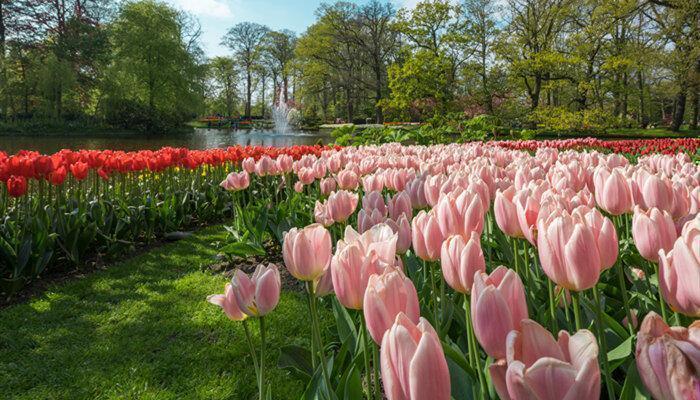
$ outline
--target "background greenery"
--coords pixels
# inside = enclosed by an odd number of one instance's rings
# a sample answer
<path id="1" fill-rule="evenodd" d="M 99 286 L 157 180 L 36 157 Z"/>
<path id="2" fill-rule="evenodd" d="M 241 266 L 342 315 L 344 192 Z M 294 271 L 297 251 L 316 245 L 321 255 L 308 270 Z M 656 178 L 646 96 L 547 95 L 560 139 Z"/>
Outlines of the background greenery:
<path id="1" fill-rule="evenodd" d="M 423 0 L 412 9 L 398 9 L 388 0 L 325 3 L 316 10 L 317 19 L 305 32 L 275 31 L 250 21 L 233 25 L 221 39 L 231 49 L 231 56 L 206 59 L 199 45 L 200 27 L 196 18 L 156 0 L 35 0 L 0 0 L 0 131 L 32 131 L 65 123 L 69 130 L 77 126 L 104 126 L 148 132 L 169 132 L 198 115 L 209 114 L 266 118 L 273 103 L 283 100 L 302 110 L 305 126 L 329 122 L 433 121 L 434 126 L 448 115 L 461 122 L 483 113 L 497 118 L 499 127 L 590 134 L 608 129 L 668 126 L 678 131 L 684 123 L 696 130 L 700 109 L 700 4 L 695 0 L 473 0 Z"/>

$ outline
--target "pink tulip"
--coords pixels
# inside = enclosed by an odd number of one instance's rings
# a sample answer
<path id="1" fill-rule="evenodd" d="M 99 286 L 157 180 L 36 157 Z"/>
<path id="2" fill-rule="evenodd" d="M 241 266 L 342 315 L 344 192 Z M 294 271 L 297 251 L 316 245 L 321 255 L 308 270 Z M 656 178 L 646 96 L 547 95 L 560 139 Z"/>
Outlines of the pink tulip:
<path id="1" fill-rule="evenodd" d="M 327 172 L 327 168 L 325 163 L 321 160 L 317 160 L 317 161 L 313 163 L 312 168 L 314 175 L 316 179 L 321 179 L 325 177 Z"/>
<path id="2" fill-rule="evenodd" d="M 476 232 L 480 235 L 483 230 L 484 216 L 484 210 L 481 199 L 477 194 L 463 190 L 457 196 L 453 193 L 442 196 L 434 208 L 441 231 L 445 237 L 452 235 L 458 234 L 467 238 L 471 236 L 471 232 Z"/>
<path id="3" fill-rule="evenodd" d="M 439 259 L 442 244 L 444 237 L 441 231 L 436 218 L 432 210 L 430 212 L 420 211 L 414 218 L 412 222 L 412 244 L 414 252 L 416 256 L 426 261 L 434 261 Z"/>
<path id="4" fill-rule="evenodd" d="M 334 222 L 329 212 L 327 205 L 316 200 L 314 211 L 314 218 L 315 222 L 321 224 L 326 227 L 331 226 Z"/>
<path id="5" fill-rule="evenodd" d="M 304 188 L 304 184 L 300 181 L 295 182 L 295 183 L 293 188 L 296 193 L 302 193 Z"/>
<path id="6" fill-rule="evenodd" d="M 273 310 L 279 302 L 281 283 L 278 267 L 274 264 L 270 264 L 266 267 L 261 263 L 250 277 L 237 268 L 234 274 L 231 283 L 237 304 L 241 311 L 251 317 L 260 317 L 264 316 Z"/>
<path id="7" fill-rule="evenodd" d="M 544 219 L 540 219 L 538 223 L 538 250 L 542 268 L 547 276 L 555 283 L 569 290 L 580 291 L 591 288 L 597 283 L 601 270 L 601 258 L 595 236 L 592 230 L 586 223 L 579 221 L 564 211 L 558 211 Z"/>
<path id="8" fill-rule="evenodd" d="M 509 332 L 520 327 L 520 321 L 528 317 L 527 306 L 524 287 L 520 278 L 514 271 L 503 266 L 499 266 L 489 275 L 482 271 L 475 273 L 473 277 L 471 312 L 474 330 L 477 339 L 486 353 L 496 359 L 506 357 L 506 339 Z"/>
<path id="9" fill-rule="evenodd" d="M 462 236 L 458 235 L 451 236 L 444 241 L 441 248 L 441 266 L 443 275 L 447 284 L 457 292 L 467 294 L 471 292 L 475 272 L 485 272 L 485 262 L 483 253 L 481 248 L 480 237 L 476 232 L 472 232 L 471 236 L 467 242 Z"/>
<path id="10" fill-rule="evenodd" d="M 398 314 L 402 311 L 414 323 L 418 322 L 420 315 L 420 308 L 417 293 L 412 281 L 405 276 L 399 269 L 387 268 L 382 275 L 372 275 L 369 279 L 363 302 L 363 311 L 369 333 L 377 344 L 381 344 L 385 332 L 391 328 Z"/>
<path id="11" fill-rule="evenodd" d="M 241 165 L 243 169 L 244 170 L 250 174 L 254 172 L 255 172 L 255 166 L 256 164 L 254 159 L 250 157 L 248 157 L 241 162 Z"/>
<path id="12" fill-rule="evenodd" d="M 327 196 L 332 192 L 336 190 L 336 183 L 335 179 L 331 178 L 324 178 L 319 181 L 320 190 L 322 195 Z"/>
<path id="13" fill-rule="evenodd" d="M 684 184 L 680 182 L 674 182 L 672 186 L 673 186 L 673 206 L 670 212 L 674 220 L 678 220 L 685 217 L 689 214 L 691 204 L 691 200 L 690 193 L 688 187 Z"/>
<path id="14" fill-rule="evenodd" d="M 396 250 L 398 254 L 405 254 L 411 246 L 412 238 L 411 226 L 407 219 L 405 215 L 401 215 L 397 222 L 391 219 L 387 219 L 385 223 L 390 226 L 394 233 L 398 235 Z"/>
<path id="15" fill-rule="evenodd" d="M 292 169 L 294 160 L 293 159 L 290 155 L 284 154 L 282 154 L 278 156 L 276 160 L 277 168 L 281 171 L 285 173 L 289 173 Z"/>
<path id="16" fill-rule="evenodd" d="M 392 197 L 387 197 L 387 202 L 388 214 L 391 219 L 398 220 L 403 213 L 409 221 L 413 218 L 413 210 L 409 194 L 405 191 L 401 191 Z"/>
<path id="17" fill-rule="evenodd" d="M 362 178 L 362 184 L 364 192 L 370 192 L 374 191 L 381 192 L 384 188 L 384 184 L 382 175 L 378 174 L 373 174 L 371 175 L 367 175 Z"/>
<path id="18" fill-rule="evenodd" d="M 646 207 L 651 208 L 655 207 L 665 211 L 671 212 L 673 209 L 674 195 L 671 181 L 666 178 L 655 175 L 649 175 L 644 182 L 641 191 Z"/>
<path id="19" fill-rule="evenodd" d="M 372 191 L 365 194 L 362 199 L 362 208 L 366 210 L 369 214 L 373 210 L 378 210 L 384 218 L 387 214 L 387 206 L 384 199 L 379 191 Z"/>
<path id="20" fill-rule="evenodd" d="M 540 206 L 539 200 L 534 197 L 527 189 L 516 192 L 513 198 L 513 202 L 515 205 L 520 229 L 524 236 L 533 246 L 537 246 L 536 232 Z"/>
<path id="21" fill-rule="evenodd" d="M 659 250 L 667 252 L 671 250 L 677 237 L 676 229 L 671 216 L 667 211 L 662 211 L 654 207 L 647 211 L 643 211 L 638 205 L 635 209 L 632 221 L 632 235 L 636 246 L 641 256 L 650 261 L 655 262 L 659 262 Z"/>
<path id="22" fill-rule="evenodd" d="M 595 336 L 589 330 L 580 330 L 571 337 L 567 331 L 560 331 L 557 342 L 551 333 L 534 321 L 526 319 L 521 322 L 521 331 L 514 330 L 509 334 L 507 340 L 507 371 L 503 373 L 503 363 L 491 365 L 490 371 L 495 387 L 499 392 L 499 396 L 504 399 L 521 400 L 558 400 L 565 399 L 598 400 L 600 395 L 600 371 L 598 363 L 598 348 Z M 505 383 L 494 381 L 505 375 Z M 508 393 L 501 393 L 504 388 Z"/>
<path id="23" fill-rule="evenodd" d="M 243 321 L 247 316 L 238 306 L 231 284 L 227 283 L 225 287 L 225 294 L 217 294 L 208 296 L 207 301 L 222 308 L 228 318 L 234 321 Z"/>
<path id="24" fill-rule="evenodd" d="M 301 229 L 293 228 L 284 235 L 283 248 L 283 258 L 286 266 L 291 275 L 300 280 L 305 281 L 314 281 L 322 275 L 328 267 L 332 254 L 332 246 L 330 232 L 320 224 L 313 224 Z"/>
<path id="25" fill-rule="evenodd" d="M 300 182 L 305 185 L 309 185 L 315 181 L 316 177 L 313 170 L 310 168 L 302 168 L 297 172 L 297 176 Z"/>
<path id="26" fill-rule="evenodd" d="M 340 189 L 349 190 L 355 190 L 358 186 L 359 178 L 355 172 L 351 170 L 346 169 L 339 172 L 336 177 L 336 180 Z"/>
<path id="27" fill-rule="evenodd" d="M 450 376 L 446 361 L 438 335 L 428 321 L 422 318 L 416 326 L 405 313 L 399 313 L 393 325 L 384 335 L 381 347 L 381 372 L 384 390 L 388 400 L 450 400 Z"/>
<path id="28" fill-rule="evenodd" d="M 410 198 L 411 204 L 414 209 L 419 209 L 427 207 L 428 203 L 425 194 L 424 188 L 425 178 L 417 177 L 408 183 L 406 187 L 406 191 L 408 192 Z"/>
<path id="29" fill-rule="evenodd" d="M 440 174 L 427 177 L 424 186 L 424 194 L 427 202 L 429 206 L 434 206 L 438 203 L 441 193 L 442 186 L 445 182 L 446 179 L 444 175 Z"/>
<path id="30" fill-rule="evenodd" d="M 331 260 L 331 271 L 334 291 L 340 303 L 347 308 L 358 310 L 362 308 L 363 297 L 370 276 L 374 274 L 381 274 L 387 266 L 393 266 L 395 262 L 397 235 L 393 233 L 390 227 L 384 224 L 379 224 L 361 235 L 349 226 L 346 229 L 344 238 L 338 242 L 335 254 Z"/>
<path id="31" fill-rule="evenodd" d="M 221 187 L 228 191 L 237 191 L 242 190 L 248 188 L 250 183 L 250 179 L 249 175 L 246 171 L 242 171 L 238 173 L 234 172 L 229 173 L 224 181 L 223 180 L 220 184 Z"/>
<path id="32" fill-rule="evenodd" d="M 331 218 L 335 222 L 344 222 L 353 214 L 357 206 L 359 199 L 358 194 L 343 190 L 331 193 L 325 205 L 328 207 L 328 212 Z"/>
<path id="33" fill-rule="evenodd" d="M 680 236 L 675 242 L 671 251 L 667 255 L 663 249 L 659 253 L 660 258 L 659 285 L 663 297 L 673 310 L 695 318 L 700 318 L 700 214 L 693 220 L 686 223 Z"/>
<path id="34" fill-rule="evenodd" d="M 515 205 L 513 202 L 513 198 L 516 192 L 514 187 L 510 186 L 506 191 L 497 190 L 494 203 L 494 213 L 497 224 L 503 233 L 513 238 L 524 237 L 518 221 L 517 210 Z"/>
<path id="35" fill-rule="evenodd" d="M 325 271 L 319 278 L 314 281 L 314 294 L 318 297 L 322 297 L 334 292 L 333 291 L 333 287 L 332 276 L 330 269 L 330 265 Z"/>
<path id="36" fill-rule="evenodd" d="M 650 312 L 644 319 L 637 337 L 636 353 L 635 357 L 638 371 L 645 386 L 654 398 L 658 400 L 669 400 L 682 399 L 695 400 L 700 399 L 700 375 L 698 368 L 700 361 L 700 320 L 694 322 L 688 328 L 678 327 L 669 327 L 657 313 Z"/>
<path id="37" fill-rule="evenodd" d="M 255 166 L 255 172 L 257 176 L 263 177 L 269 175 L 274 175 L 278 173 L 278 169 L 277 165 L 274 160 L 273 160 L 268 156 L 264 154 L 257 162 Z"/>
<path id="38" fill-rule="evenodd" d="M 631 190 L 627 182 L 627 178 L 621 173 L 619 169 L 613 169 L 611 172 L 605 168 L 598 168 L 595 172 L 594 176 L 595 192 L 595 198 L 598 206 L 612 215 L 619 215 L 631 212 L 634 203 Z"/>
<path id="39" fill-rule="evenodd" d="M 611 268 L 615 263 L 619 253 L 617 233 L 611 220 L 604 216 L 595 208 L 591 209 L 586 206 L 579 206 L 573 213 L 589 226 L 593 233 L 600 258 L 602 271 Z"/>
<path id="40" fill-rule="evenodd" d="M 362 208 L 358 214 L 358 233 L 364 233 L 372 227 L 383 222 L 384 222 L 385 218 L 378 209 L 372 209 L 370 212 L 369 210 Z"/>

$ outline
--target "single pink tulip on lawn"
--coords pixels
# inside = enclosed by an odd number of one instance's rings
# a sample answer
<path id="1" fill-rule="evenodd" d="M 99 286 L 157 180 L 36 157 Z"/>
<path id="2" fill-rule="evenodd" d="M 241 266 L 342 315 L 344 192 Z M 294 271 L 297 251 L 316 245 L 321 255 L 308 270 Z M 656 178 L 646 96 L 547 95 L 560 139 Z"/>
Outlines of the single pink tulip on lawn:
<path id="1" fill-rule="evenodd" d="M 638 371 L 646 388 L 656 400 L 700 400 L 700 320 L 694 322 L 688 328 L 680 327 L 669 327 L 657 313 L 650 312 L 644 319 L 638 333 L 635 357 Z"/>
<path id="2" fill-rule="evenodd" d="M 503 266 L 498 266 L 489 276 L 484 272 L 478 272 L 473 276 L 474 282 L 472 288 L 471 314 L 475 335 L 479 343 L 487 354 L 496 359 L 504 358 L 506 354 L 506 338 L 510 331 L 519 329 L 521 320 L 528 318 L 527 306 L 524 286 L 516 272 Z"/>
<path id="3" fill-rule="evenodd" d="M 260 317 L 264 316 L 273 310 L 279 302 L 281 286 L 281 281 L 279 271 L 277 265 L 271 264 L 267 266 L 260 264 L 250 277 L 240 270 L 236 270 L 232 279 L 231 285 L 238 305 L 242 312 L 252 317 Z"/>
<path id="4" fill-rule="evenodd" d="M 417 323 L 420 316 L 420 308 L 417 293 L 412 281 L 405 276 L 399 269 L 387 268 L 382 275 L 372 275 L 369 279 L 363 302 L 363 311 L 369 333 L 377 344 L 381 344 L 384 334 L 393 324 L 399 312 L 403 312 L 413 323 Z"/>
<path id="5" fill-rule="evenodd" d="M 410 318 L 403 313 L 399 313 L 393 325 L 384 335 L 381 347 L 381 372 L 385 395 L 390 400 L 450 400 L 450 376 L 446 361 L 438 335 L 428 321 L 422 318 L 417 325 L 412 322 Z"/>
<path id="6" fill-rule="evenodd" d="M 227 283 L 225 287 L 225 294 L 217 294 L 208 296 L 207 301 L 222 308 L 228 318 L 234 321 L 242 321 L 248 316 L 241 311 L 236 300 L 231 283 Z"/>
<path id="7" fill-rule="evenodd" d="M 471 237 L 466 241 L 461 235 L 455 235 L 451 236 L 444 241 L 441 248 L 441 267 L 443 275 L 447 284 L 459 293 L 468 294 L 471 290 L 475 272 L 485 272 L 485 259 L 481 248 L 480 237 L 476 232 L 472 232 Z"/>
<path id="8" fill-rule="evenodd" d="M 663 297 L 673 310 L 695 318 L 700 317 L 700 214 L 695 219 L 685 224 L 681 235 L 675 242 L 671 251 L 667 255 L 663 249 L 659 253 L 660 260 L 659 279 L 659 286 Z"/>
<path id="9" fill-rule="evenodd" d="M 300 280 L 305 281 L 313 281 L 322 276 L 329 265 L 332 254 L 332 246 L 331 237 L 329 231 L 320 224 L 312 224 L 300 230 L 297 228 L 293 228 L 284 235 L 283 246 L 283 258 L 286 266 L 291 275 Z"/>

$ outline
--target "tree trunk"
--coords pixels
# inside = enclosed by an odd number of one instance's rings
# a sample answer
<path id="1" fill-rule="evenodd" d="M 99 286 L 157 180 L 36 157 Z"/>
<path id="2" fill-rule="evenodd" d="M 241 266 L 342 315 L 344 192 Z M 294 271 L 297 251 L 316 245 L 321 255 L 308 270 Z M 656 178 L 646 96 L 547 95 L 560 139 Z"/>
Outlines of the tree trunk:
<path id="1" fill-rule="evenodd" d="M 282 90 L 283 94 L 283 99 L 286 105 L 287 102 L 288 104 L 288 78 L 289 80 L 288 75 L 285 74 L 283 77 L 283 86 Z"/>
<path id="2" fill-rule="evenodd" d="M 352 96 L 352 90 L 349 85 L 346 89 L 346 103 L 347 121 L 348 123 L 352 123 L 354 115 L 354 108 Z"/>
<path id="3" fill-rule="evenodd" d="M 245 117 L 250 120 L 251 115 L 251 111 L 252 89 L 251 87 L 252 83 L 252 73 L 250 69 L 250 67 L 247 71 L 246 76 L 246 98 L 245 113 Z"/>
<path id="4" fill-rule="evenodd" d="M 261 91 L 262 89 L 261 100 L 261 118 L 264 119 L 265 117 L 265 107 L 266 109 L 265 100 L 266 82 L 266 78 L 263 74 L 261 81 L 262 85 Z"/>
<path id="5" fill-rule="evenodd" d="M 649 123 L 649 117 L 647 113 L 646 106 L 644 86 L 645 86 L 644 77 L 643 71 L 639 70 L 637 74 L 638 78 L 639 102 L 640 106 L 639 115 L 639 123 L 642 128 L 646 128 Z"/>
<path id="6" fill-rule="evenodd" d="M 698 128 L 698 124 L 700 116 L 700 90 L 696 87 L 692 94 L 691 98 L 692 98 L 691 102 L 692 106 L 692 116 L 689 127 L 691 130 L 695 130 Z"/>
<path id="7" fill-rule="evenodd" d="M 627 89 L 628 79 L 628 74 L 625 72 L 622 79 L 622 95 L 621 104 L 620 117 L 626 120 L 628 113 L 628 93 Z"/>
<path id="8" fill-rule="evenodd" d="M 382 109 L 380 103 L 383 97 L 382 84 L 382 75 L 381 64 L 375 62 L 375 110 L 375 119 L 377 124 L 383 124 L 384 120 Z"/>
<path id="9" fill-rule="evenodd" d="M 687 87 L 684 81 L 680 86 L 680 87 L 675 99 L 675 103 L 672 123 L 671 126 L 671 130 L 675 132 L 679 131 L 684 119 L 686 103 L 687 91 Z"/>

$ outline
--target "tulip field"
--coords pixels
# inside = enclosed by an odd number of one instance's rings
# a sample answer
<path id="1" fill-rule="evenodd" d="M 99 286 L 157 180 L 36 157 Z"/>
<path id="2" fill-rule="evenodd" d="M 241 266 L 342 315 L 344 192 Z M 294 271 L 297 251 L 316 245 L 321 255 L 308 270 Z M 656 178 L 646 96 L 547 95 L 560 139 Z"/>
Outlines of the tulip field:
<path id="1" fill-rule="evenodd" d="M 230 282 L 206 299 L 223 310 L 221 323 L 244 327 L 237 339 L 249 354 L 256 377 L 257 399 L 274 399 L 271 372 L 280 368 L 302 381 L 304 389 L 287 397 L 309 399 L 428 400 L 471 399 L 700 399 L 700 139 L 621 141 L 573 139 L 556 141 L 501 141 L 425 146 L 391 144 L 358 147 L 302 146 L 283 148 L 234 147 L 201 151 L 167 148 L 156 151 L 63 151 L 49 156 L 27 151 L 0 157 L 0 293 L 9 297 L 53 270 L 81 269 L 87 260 L 97 256 L 117 259 L 126 251 L 177 231 L 212 223 L 225 223 L 227 239 L 211 244 L 233 269 Z M 303 290 L 308 311 L 292 316 L 304 321 L 309 345 L 269 346 L 278 326 L 273 321 L 285 290 Z M 267 260 L 254 268 L 244 267 L 250 259 Z"/>

